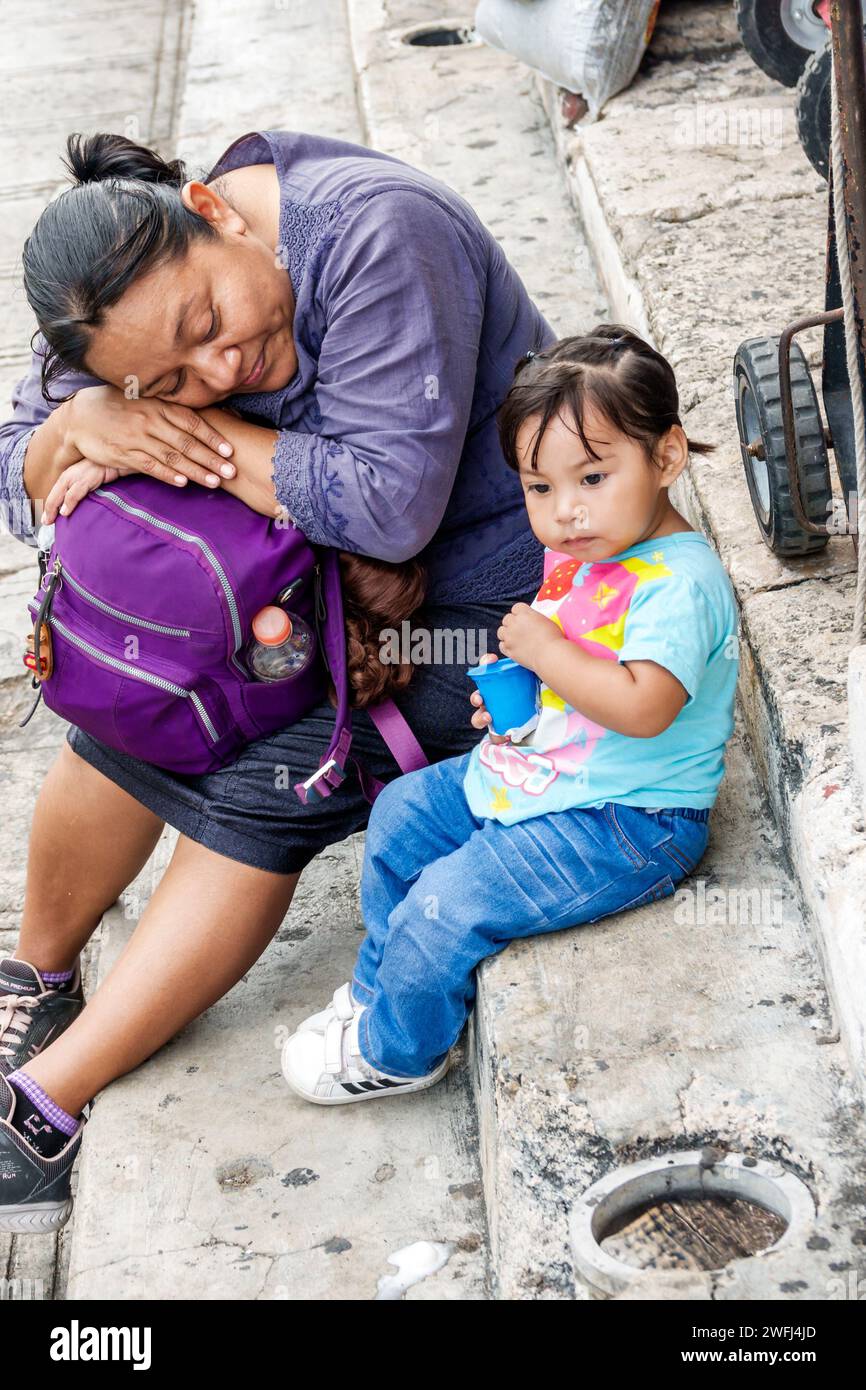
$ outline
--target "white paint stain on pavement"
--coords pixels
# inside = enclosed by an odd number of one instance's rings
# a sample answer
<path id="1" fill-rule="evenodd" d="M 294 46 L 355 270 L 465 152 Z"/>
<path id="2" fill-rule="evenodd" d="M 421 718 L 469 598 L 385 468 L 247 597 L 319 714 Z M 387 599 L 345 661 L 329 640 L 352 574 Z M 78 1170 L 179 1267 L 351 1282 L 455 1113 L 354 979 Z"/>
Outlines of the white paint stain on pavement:
<path id="1" fill-rule="evenodd" d="M 397 1273 L 383 1275 L 378 1282 L 378 1290 L 374 1301 L 387 1300 L 399 1300 L 408 1288 L 441 1269 L 449 1259 L 452 1249 L 448 1244 L 425 1241 L 419 1241 L 398 1251 L 388 1258 L 389 1264 L 396 1266 Z"/>

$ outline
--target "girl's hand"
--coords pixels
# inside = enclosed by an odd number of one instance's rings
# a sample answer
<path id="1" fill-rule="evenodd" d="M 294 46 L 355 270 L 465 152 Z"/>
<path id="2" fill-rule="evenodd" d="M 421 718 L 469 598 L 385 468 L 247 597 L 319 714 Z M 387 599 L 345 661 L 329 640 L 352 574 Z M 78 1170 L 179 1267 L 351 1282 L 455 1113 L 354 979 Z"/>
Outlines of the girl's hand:
<path id="1" fill-rule="evenodd" d="M 42 524 L 53 524 L 58 514 L 69 516 L 77 505 L 87 494 L 103 484 L 115 481 L 119 475 L 118 470 L 96 464 L 84 458 L 79 462 L 69 466 L 61 473 L 48 494 L 40 520 Z"/>
<path id="2" fill-rule="evenodd" d="M 69 465 L 79 458 L 120 473 L 143 472 L 177 487 L 190 480 L 211 487 L 218 487 L 222 478 L 232 478 L 237 470 L 226 458 L 234 451 L 229 440 L 196 410 L 156 397 L 129 399 L 116 387 L 105 385 L 80 389 L 63 407 L 64 457 Z"/>
<path id="3" fill-rule="evenodd" d="M 539 660 L 542 648 L 549 644 L 567 640 L 557 624 L 524 602 L 517 602 L 504 618 L 497 634 L 502 652 L 508 657 L 531 670 L 535 670 L 535 663 Z"/>
<path id="4" fill-rule="evenodd" d="M 470 701 L 476 708 L 476 712 L 472 714 L 470 721 L 473 727 L 486 731 L 491 742 L 496 743 L 510 742 L 508 735 L 499 735 L 492 730 L 492 717 L 485 707 L 480 691 L 476 689 L 470 696 Z M 498 660 L 498 655 L 489 653 L 480 658 L 479 664 L 485 664 Z"/>

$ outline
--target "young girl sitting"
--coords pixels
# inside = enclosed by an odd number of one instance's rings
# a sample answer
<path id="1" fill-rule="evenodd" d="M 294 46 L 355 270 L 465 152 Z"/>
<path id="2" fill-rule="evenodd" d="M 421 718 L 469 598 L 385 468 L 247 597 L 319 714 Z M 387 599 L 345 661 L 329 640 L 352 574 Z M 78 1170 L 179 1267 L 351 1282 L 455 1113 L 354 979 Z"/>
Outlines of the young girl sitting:
<path id="1" fill-rule="evenodd" d="M 701 859 L 708 841 L 708 818 L 723 774 L 725 745 L 732 732 L 738 663 L 737 612 L 729 577 L 711 545 L 673 508 L 667 491 L 686 466 L 689 452 L 708 453 L 714 446 L 689 442 L 680 422 L 674 371 L 660 354 L 624 326 L 605 325 L 522 359 L 496 420 L 505 457 L 523 481 L 530 524 L 544 547 L 544 582 L 532 604 L 516 603 L 497 631 L 501 653 L 538 675 L 542 708 L 537 726 L 517 743 L 488 731 L 472 752 L 399 777 L 380 792 L 368 822 L 360 899 L 366 931 L 350 984 L 339 987 L 326 1009 L 306 1020 L 285 1044 L 281 1064 L 290 1087 L 312 1103 L 337 1104 L 424 1089 L 442 1078 L 475 996 L 475 968 L 511 940 L 588 922 L 669 896 Z M 482 730 L 491 720 L 477 691 L 471 723 Z"/>

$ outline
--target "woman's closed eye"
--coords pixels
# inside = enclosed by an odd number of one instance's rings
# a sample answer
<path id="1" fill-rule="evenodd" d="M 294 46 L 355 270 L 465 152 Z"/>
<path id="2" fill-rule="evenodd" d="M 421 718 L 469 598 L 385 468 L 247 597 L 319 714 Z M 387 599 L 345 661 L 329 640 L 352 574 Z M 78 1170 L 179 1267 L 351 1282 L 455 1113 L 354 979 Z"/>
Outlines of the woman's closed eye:
<path id="1" fill-rule="evenodd" d="M 211 314 L 211 324 L 202 342 L 208 342 L 217 335 L 219 322 L 216 311 L 212 309 Z M 186 377 L 185 373 L 181 372 L 172 387 L 159 393 L 163 396 L 172 396 L 177 394 L 185 383 Z"/>

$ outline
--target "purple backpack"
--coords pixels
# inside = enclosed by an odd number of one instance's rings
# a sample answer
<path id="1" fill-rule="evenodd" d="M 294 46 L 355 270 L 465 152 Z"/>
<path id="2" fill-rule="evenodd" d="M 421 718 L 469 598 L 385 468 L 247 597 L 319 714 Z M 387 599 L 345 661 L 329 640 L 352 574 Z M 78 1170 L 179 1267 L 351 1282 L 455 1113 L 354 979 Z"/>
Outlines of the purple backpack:
<path id="1" fill-rule="evenodd" d="M 338 554 L 334 549 L 313 547 L 298 528 L 267 519 L 221 489 L 209 490 L 191 483 L 181 491 L 143 475 L 132 475 L 88 495 L 69 517 L 58 517 L 50 553 L 39 552 L 42 583 L 30 606 L 36 652 L 43 622 L 50 636 L 50 667 L 37 672 L 35 658 L 24 657 L 46 702 L 54 712 L 111 747 L 177 773 L 201 774 L 230 764 L 246 744 L 294 723 L 325 698 L 329 672 L 338 695 L 334 734 L 315 775 L 293 788 L 301 800 L 327 796 L 346 776 L 351 734 L 344 623 Z M 252 679 L 243 660 L 254 614 L 279 596 L 316 634 L 317 650 L 311 663 L 290 681 L 267 683 Z M 392 700 L 367 708 L 404 773 L 428 761 Z M 364 794 L 371 803 L 383 784 L 356 763 Z"/>

